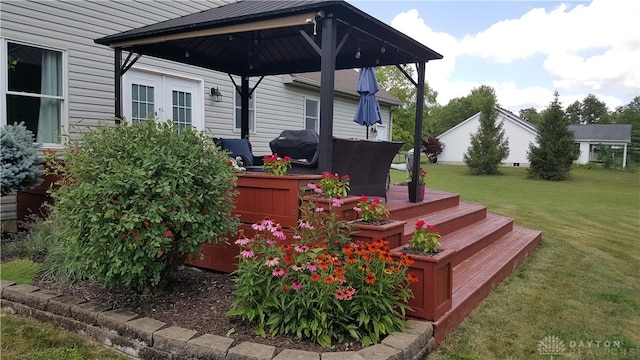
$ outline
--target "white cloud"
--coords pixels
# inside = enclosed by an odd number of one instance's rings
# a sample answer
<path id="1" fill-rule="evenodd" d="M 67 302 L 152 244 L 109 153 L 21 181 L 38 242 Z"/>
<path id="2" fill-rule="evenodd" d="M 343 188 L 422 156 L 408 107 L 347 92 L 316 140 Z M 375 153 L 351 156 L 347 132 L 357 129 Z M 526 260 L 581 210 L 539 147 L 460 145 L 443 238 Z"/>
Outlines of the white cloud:
<path id="1" fill-rule="evenodd" d="M 552 100 L 553 93 L 557 88 L 565 106 L 590 94 L 594 94 L 612 109 L 627 103 L 634 97 L 640 95 L 640 33 L 637 22 L 640 17 L 640 1 L 614 0 L 594 0 L 587 5 L 581 4 L 574 6 L 562 4 L 548 12 L 541 8 L 532 9 L 519 18 L 502 20 L 475 34 L 470 34 L 458 39 L 446 33 L 433 31 L 423 20 L 416 9 L 397 15 L 392 22 L 392 26 L 445 55 L 444 59 L 428 63 L 426 80 L 439 94 L 438 101 L 445 105 L 451 98 L 465 96 L 474 88 L 482 84 L 455 78 L 456 56 L 469 56 L 508 65 L 515 61 L 541 55 L 545 59 L 540 65 L 551 79 L 553 88 L 531 87 L 524 88 L 517 83 L 518 79 L 502 83 L 486 83 L 495 88 L 500 104 L 513 111 L 526 107 L 545 108 Z"/>

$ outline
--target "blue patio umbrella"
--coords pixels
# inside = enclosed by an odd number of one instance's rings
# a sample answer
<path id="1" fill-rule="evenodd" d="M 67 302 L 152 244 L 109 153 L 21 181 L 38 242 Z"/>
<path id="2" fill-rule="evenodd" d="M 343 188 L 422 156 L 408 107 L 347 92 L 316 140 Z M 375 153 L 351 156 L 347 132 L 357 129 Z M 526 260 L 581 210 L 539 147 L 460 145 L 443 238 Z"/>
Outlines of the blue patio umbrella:
<path id="1" fill-rule="evenodd" d="M 366 136 L 367 140 L 369 136 L 369 126 L 378 123 L 382 124 L 382 121 L 379 104 L 376 98 L 375 93 L 379 90 L 379 86 L 376 77 L 374 68 L 370 67 L 365 67 L 360 70 L 356 89 L 361 96 L 360 99 L 359 104 L 355 112 L 354 121 L 366 127 L 367 131 Z"/>

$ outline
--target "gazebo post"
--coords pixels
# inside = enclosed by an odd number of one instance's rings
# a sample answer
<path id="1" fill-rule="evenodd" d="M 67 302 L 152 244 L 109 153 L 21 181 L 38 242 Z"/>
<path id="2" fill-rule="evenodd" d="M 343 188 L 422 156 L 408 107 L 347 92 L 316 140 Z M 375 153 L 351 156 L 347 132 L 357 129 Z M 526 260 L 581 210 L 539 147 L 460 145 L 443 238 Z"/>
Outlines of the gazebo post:
<path id="1" fill-rule="evenodd" d="M 114 116 L 115 118 L 115 124 L 121 124 L 123 106 L 122 108 L 122 70 L 121 66 L 122 62 L 122 48 L 117 46 L 114 50 L 114 80 L 115 102 Z"/>
<path id="2" fill-rule="evenodd" d="M 417 83 L 416 106 L 416 112 L 414 134 L 414 153 L 412 169 L 413 168 L 410 186 L 414 187 L 412 194 L 418 194 L 420 168 L 421 148 L 421 140 L 423 120 L 424 98 L 425 68 L 427 63 L 423 62 L 416 63 L 417 73 Z M 418 202 L 417 196 L 414 198 L 409 198 L 410 202 Z"/>
<path id="3" fill-rule="evenodd" d="M 241 86 L 240 90 L 241 100 L 241 138 L 246 139 L 250 138 L 249 137 L 249 76 L 244 75 L 241 78 Z M 235 110 L 235 96 L 232 100 L 234 108 Z"/>
<path id="4" fill-rule="evenodd" d="M 320 107 L 319 142 L 318 171 L 331 171 L 332 167 L 332 152 L 334 97 L 334 87 L 335 77 L 337 26 L 332 13 L 328 13 L 322 20 L 322 37 L 321 60 L 321 74 Z"/>

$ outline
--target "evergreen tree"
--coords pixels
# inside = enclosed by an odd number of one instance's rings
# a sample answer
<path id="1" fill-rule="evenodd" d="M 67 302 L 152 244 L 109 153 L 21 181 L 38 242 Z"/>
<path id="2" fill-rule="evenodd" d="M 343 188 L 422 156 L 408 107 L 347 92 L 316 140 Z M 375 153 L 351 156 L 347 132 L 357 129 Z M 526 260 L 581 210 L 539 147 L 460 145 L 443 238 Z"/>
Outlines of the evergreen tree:
<path id="1" fill-rule="evenodd" d="M 502 162 L 509 154 L 508 139 L 506 139 L 504 130 L 501 123 L 497 123 L 497 109 L 495 99 L 487 98 L 481 103 L 480 126 L 477 133 L 471 135 L 471 144 L 464 156 L 464 160 L 473 175 L 494 175 L 499 174 L 499 166 Z"/>
<path id="2" fill-rule="evenodd" d="M 40 176 L 43 172 L 43 166 L 44 160 L 39 153 L 40 144 L 35 142 L 33 133 L 27 129 L 23 122 L 6 125 L 0 129 L 0 134 L 1 144 L 0 148 L 1 158 L 0 176 L 1 188 L 1 195 L 4 196 L 12 193 L 17 190 L 22 191 L 31 189 L 40 184 L 42 180 Z"/>
<path id="3" fill-rule="evenodd" d="M 527 156 L 530 162 L 529 175 L 530 177 L 557 181 L 569 178 L 572 164 L 578 157 L 580 150 L 576 147 L 573 133 L 568 128 L 571 122 L 562 109 L 558 99 L 559 95 L 556 91 L 553 102 L 543 111 L 541 123 L 538 128 L 538 134 L 536 138 L 538 145 L 530 144 Z"/>

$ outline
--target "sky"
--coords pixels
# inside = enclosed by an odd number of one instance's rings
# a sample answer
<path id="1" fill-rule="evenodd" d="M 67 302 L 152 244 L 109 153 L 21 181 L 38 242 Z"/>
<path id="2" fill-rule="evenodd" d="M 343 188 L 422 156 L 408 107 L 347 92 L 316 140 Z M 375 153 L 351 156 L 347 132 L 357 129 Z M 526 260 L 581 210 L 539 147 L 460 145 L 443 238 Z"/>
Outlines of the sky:
<path id="1" fill-rule="evenodd" d="M 438 103 L 445 106 L 451 99 L 469 95 L 471 90 L 482 85 L 488 85 L 495 89 L 499 105 L 517 114 L 520 109 L 533 107 L 539 111 L 547 108 L 553 100 L 554 91 L 558 91 L 561 104 L 564 108 L 592 93 L 612 111 L 617 107 L 629 104 L 633 98 L 640 95 L 640 0 L 544 1 L 447 1 L 419 0 L 413 1 L 395 0 L 346 0 L 352 5 L 420 42 L 443 55 L 443 59 L 429 62 L 426 67 L 426 79 L 430 87 L 438 93 Z"/>

